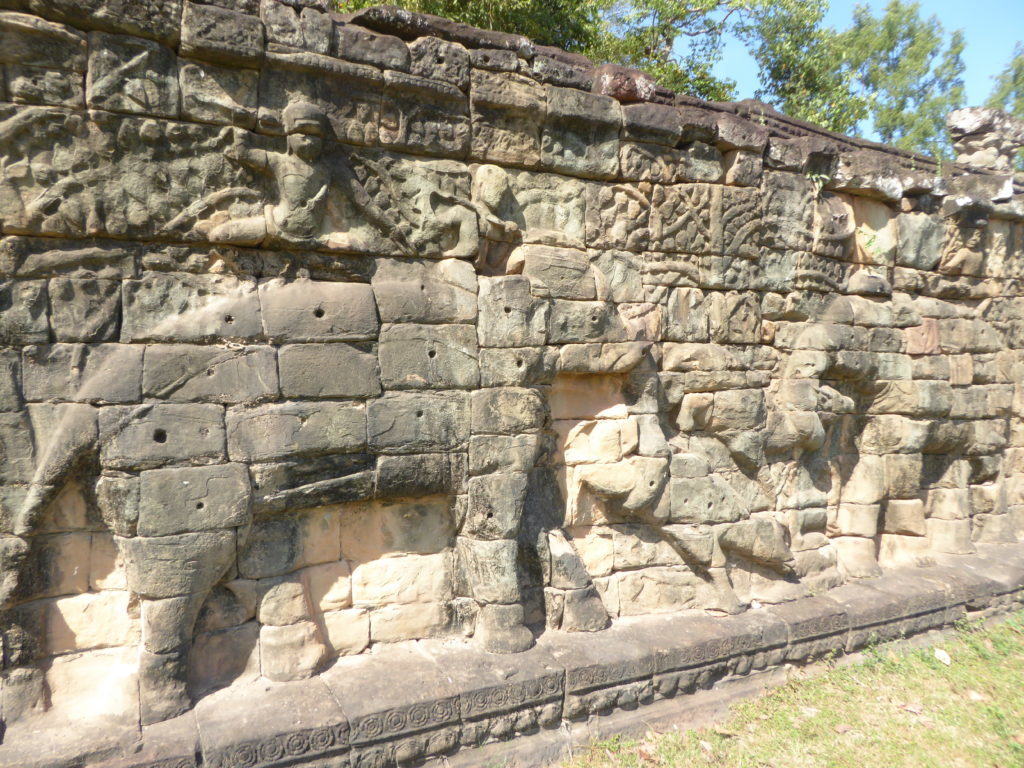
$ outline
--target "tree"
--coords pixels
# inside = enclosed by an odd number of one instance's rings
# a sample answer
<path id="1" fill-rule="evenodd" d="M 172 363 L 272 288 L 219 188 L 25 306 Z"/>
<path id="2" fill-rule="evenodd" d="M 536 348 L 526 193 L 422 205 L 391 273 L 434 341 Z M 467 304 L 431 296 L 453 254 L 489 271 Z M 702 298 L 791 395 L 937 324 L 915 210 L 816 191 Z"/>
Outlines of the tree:
<path id="1" fill-rule="evenodd" d="M 594 59 L 611 61 L 648 71 L 661 85 L 676 91 L 712 100 L 726 100 L 734 97 L 735 82 L 714 75 L 714 66 L 721 59 L 724 36 L 751 5 L 767 0 L 614 0 L 603 9 L 604 28 L 597 42 L 587 51 Z"/>
<path id="2" fill-rule="evenodd" d="M 1017 43 L 1011 60 L 1000 74 L 995 77 L 995 86 L 992 93 L 987 101 L 986 106 L 1002 110 L 1019 119 L 1024 119 L 1024 43 Z M 1018 154 L 1017 169 L 1024 172 L 1024 149 Z"/>
<path id="3" fill-rule="evenodd" d="M 867 99 L 857 92 L 855 73 L 846 54 L 842 35 L 821 23 L 828 6 L 827 0 L 779 0 L 753 10 L 748 21 L 740 27 L 739 34 L 746 43 L 759 67 L 760 88 L 756 95 L 790 116 L 810 121 L 831 130 L 847 133 L 853 131 L 867 113 Z"/>
<path id="4" fill-rule="evenodd" d="M 919 3 L 891 0 L 880 16 L 875 18 L 865 6 L 855 7 L 852 27 L 840 35 L 860 85 L 868 100 L 871 126 L 881 141 L 914 151 L 926 151 L 938 157 L 948 157 L 951 153 L 945 129 L 945 117 L 951 111 L 963 105 L 964 97 L 962 52 L 964 47 L 963 33 L 959 30 L 947 34 L 937 17 L 921 18 Z"/>
<path id="5" fill-rule="evenodd" d="M 608 0 L 396 0 L 396 4 L 412 11 L 440 16 L 483 28 L 524 35 L 539 44 L 556 46 L 571 51 L 584 52 L 597 43 L 603 26 L 599 12 Z M 343 12 L 381 4 L 381 0 L 335 0 L 336 7 Z"/>

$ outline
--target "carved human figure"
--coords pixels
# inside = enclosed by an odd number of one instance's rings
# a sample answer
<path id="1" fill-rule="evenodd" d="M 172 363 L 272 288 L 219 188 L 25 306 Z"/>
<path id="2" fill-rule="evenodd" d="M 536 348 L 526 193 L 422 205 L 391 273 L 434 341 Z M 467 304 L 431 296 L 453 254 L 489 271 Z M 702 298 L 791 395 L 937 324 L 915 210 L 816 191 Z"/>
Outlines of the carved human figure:
<path id="1" fill-rule="evenodd" d="M 232 160 L 274 177 L 279 199 L 275 204 L 267 204 L 260 215 L 226 221 L 213 227 L 209 233 L 210 241 L 240 245 L 270 245 L 277 241 L 294 244 L 313 243 L 320 238 L 330 178 L 329 172 L 319 163 L 325 132 L 325 120 L 322 110 L 307 102 L 289 103 L 283 111 L 282 119 L 286 136 L 287 152 L 280 152 L 247 147 L 244 131 L 233 131 L 233 141 L 225 154 Z"/>

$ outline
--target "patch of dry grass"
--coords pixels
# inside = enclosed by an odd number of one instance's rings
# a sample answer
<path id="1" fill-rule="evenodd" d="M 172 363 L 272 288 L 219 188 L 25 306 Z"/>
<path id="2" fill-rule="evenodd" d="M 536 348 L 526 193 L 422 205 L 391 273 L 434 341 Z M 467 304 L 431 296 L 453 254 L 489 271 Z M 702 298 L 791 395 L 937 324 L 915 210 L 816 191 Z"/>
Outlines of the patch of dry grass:
<path id="1" fill-rule="evenodd" d="M 1024 612 L 992 627 L 962 625 L 951 639 L 934 647 L 900 652 L 884 648 L 869 651 L 863 664 L 835 666 L 821 674 L 795 679 L 761 697 L 734 705 L 730 719 L 720 726 L 694 731 L 652 733 L 639 740 L 614 740 L 596 745 L 562 768 L 1024 768 Z"/>

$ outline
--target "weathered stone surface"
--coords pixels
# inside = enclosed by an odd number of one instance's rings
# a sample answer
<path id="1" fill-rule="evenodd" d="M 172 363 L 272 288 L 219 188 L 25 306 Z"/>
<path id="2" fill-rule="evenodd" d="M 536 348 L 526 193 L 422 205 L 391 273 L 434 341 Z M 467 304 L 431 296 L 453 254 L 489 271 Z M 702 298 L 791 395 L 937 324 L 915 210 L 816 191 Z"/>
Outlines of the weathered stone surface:
<path id="1" fill-rule="evenodd" d="M 213 5 L 201 5 L 186 0 L 183 9 L 180 49 L 185 56 L 233 65 L 258 65 L 263 56 L 264 34 L 263 25 L 253 16 Z"/>
<path id="2" fill-rule="evenodd" d="M 5 667 L 0 692 L 5 744 L 15 764 L 413 764 L 452 757 L 455 749 L 663 699 L 729 678 L 1007 610 L 1024 584 L 1015 541 L 1024 534 L 1024 399 L 1020 395 L 1022 210 L 1008 164 L 1022 143 L 1019 125 L 995 113 L 962 113 L 951 123 L 962 160 L 939 178 L 929 159 L 828 134 L 753 102 L 710 104 L 657 87 L 647 75 L 501 34 L 389 7 L 332 14 L 327 0 L 7 1 L 0 19 L 0 619 Z M 71 740 L 33 736 L 37 717 L 74 724 Z M 71 755 L 81 733 L 95 734 L 106 746 Z M 900 566 L 923 575 L 878 578 L 881 569 Z M 518 654 L 516 663 L 486 662 L 482 652 Z"/>
<path id="3" fill-rule="evenodd" d="M 287 342 L 332 341 L 356 341 L 374 339 L 379 329 L 373 292 L 369 286 L 364 284 L 303 280 L 287 281 L 271 280 L 259 284 L 259 295 L 262 320 L 267 336 L 276 341 Z"/>
<path id="4" fill-rule="evenodd" d="M 90 34 L 90 52 L 86 83 L 86 100 L 89 107 L 114 111 L 175 118 L 179 111 L 179 94 L 176 62 L 172 51 L 154 42 L 127 36 L 95 32 Z"/>
<path id="5" fill-rule="evenodd" d="M 271 404 L 250 408 L 238 407 L 228 410 L 226 421 L 228 455 L 236 461 L 263 461 L 305 454 L 354 453 L 366 446 L 366 415 L 362 405 L 329 402 L 315 403 L 289 403 Z"/>
<path id="6" fill-rule="evenodd" d="M 468 398 L 461 394 L 388 393 L 369 404 L 367 410 L 367 436 L 370 447 L 385 453 L 403 453 L 451 450 L 464 442 L 469 433 L 468 412 Z"/>
<path id="7" fill-rule="evenodd" d="M 106 466 L 117 469 L 142 468 L 174 463 L 213 463 L 225 457 L 224 409 L 220 406 L 212 404 L 156 404 L 148 406 L 114 406 L 102 408 L 99 412 L 100 460 Z"/>
<path id="8" fill-rule="evenodd" d="M 242 463 L 205 467 L 150 470 L 140 474 L 140 503 L 137 530 L 139 536 L 163 536 L 188 532 L 235 527 L 249 522 L 251 504 L 248 472 Z"/>
<path id="9" fill-rule="evenodd" d="M 382 385 L 388 390 L 413 389 L 454 389 L 476 387 L 479 382 L 479 372 L 476 329 L 469 325 L 434 325 L 400 324 L 384 326 L 381 331 L 379 349 Z"/>
<path id="10" fill-rule="evenodd" d="M 290 398 L 363 398 L 377 396 L 381 390 L 381 383 L 377 360 L 372 347 L 348 344 L 290 344 L 281 347 L 278 353 L 278 367 L 280 372 L 282 396 Z"/>
<path id="11" fill-rule="evenodd" d="M 147 346 L 142 375 L 142 390 L 145 396 L 180 402 L 201 401 L 227 403 L 263 400 L 276 396 L 278 392 L 277 360 L 272 348 L 264 346 L 235 347 L 227 349 L 209 346 L 176 344 L 161 344 Z M 136 347 L 123 345 L 126 350 Z"/>

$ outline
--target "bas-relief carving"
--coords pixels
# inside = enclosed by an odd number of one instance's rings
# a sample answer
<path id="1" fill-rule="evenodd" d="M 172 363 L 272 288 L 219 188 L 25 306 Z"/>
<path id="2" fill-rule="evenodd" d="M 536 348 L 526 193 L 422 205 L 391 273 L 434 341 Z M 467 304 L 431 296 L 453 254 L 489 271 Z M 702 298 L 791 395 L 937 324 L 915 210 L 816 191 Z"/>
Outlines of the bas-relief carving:
<path id="1" fill-rule="evenodd" d="M 973 310 L 892 291 L 892 210 L 823 190 L 802 174 L 766 171 L 760 187 L 703 183 L 615 183 L 348 146 L 377 140 L 348 133 L 357 121 L 292 60 L 262 84 L 260 128 L 273 133 L 58 107 L 0 106 L 0 256 L 3 341 L 14 349 L 2 361 L 4 604 L 11 604 L 15 666 L 32 666 L 30 612 L 41 527 L 68 482 L 80 484 L 95 528 L 113 536 L 141 621 L 140 696 L 144 724 L 187 710 L 201 644 L 244 582 L 272 581 L 256 609 L 263 674 L 279 680 L 313 675 L 342 644 L 358 653 L 371 640 L 365 609 L 317 593 L 312 574 L 296 575 L 302 516 L 327 521 L 332 509 L 426 497 L 444 509 L 418 572 L 436 574 L 428 588 L 382 561 L 357 573 L 337 554 L 315 578 L 375 587 L 385 603 L 397 594 L 443 596 L 418 612 L 423 634 L 464 628 L 484 650 L 511 654 L 530 647 L 538 628 L 598 632 L 617 616 L 694 608 L 735 614 L 754 602 L 777 602 L 879 571 L 879 558 L 971 549 L 970 509 L 986 521 L 981 536 L 1010 538 L 998 452 L 1007 444 L 1010 375 L 974 373 L 973 353 L 1002 354 L 1004 324 L 965 326 Z M 409 95 L 427 86 L 408 76 L 386 80 L 409 104 L 390 104 L 381 144 L 450 156 L 469 139 L 464 122 L 441 125 Z M 580 117 L 565 105 L 557 130 L 543 130 L 545 166 L 579 160 L 607 177 L 609 128 L 573 128 Z M 946 276 L 984 276 L 987 223 L 969 213 L 950 220 L 937 272 Z M 160 70 L 155 43 L 105 62 L 134 84 L 120 97 L 173 117 L 177 108 L 128 70 Z M 1020 234 L 1007 225 L 1000 246 L 1010 255 Z M 321 621 L 323 605 L 349 613 Z M 105 90 L 93 79 L 90 104 Z"/>

